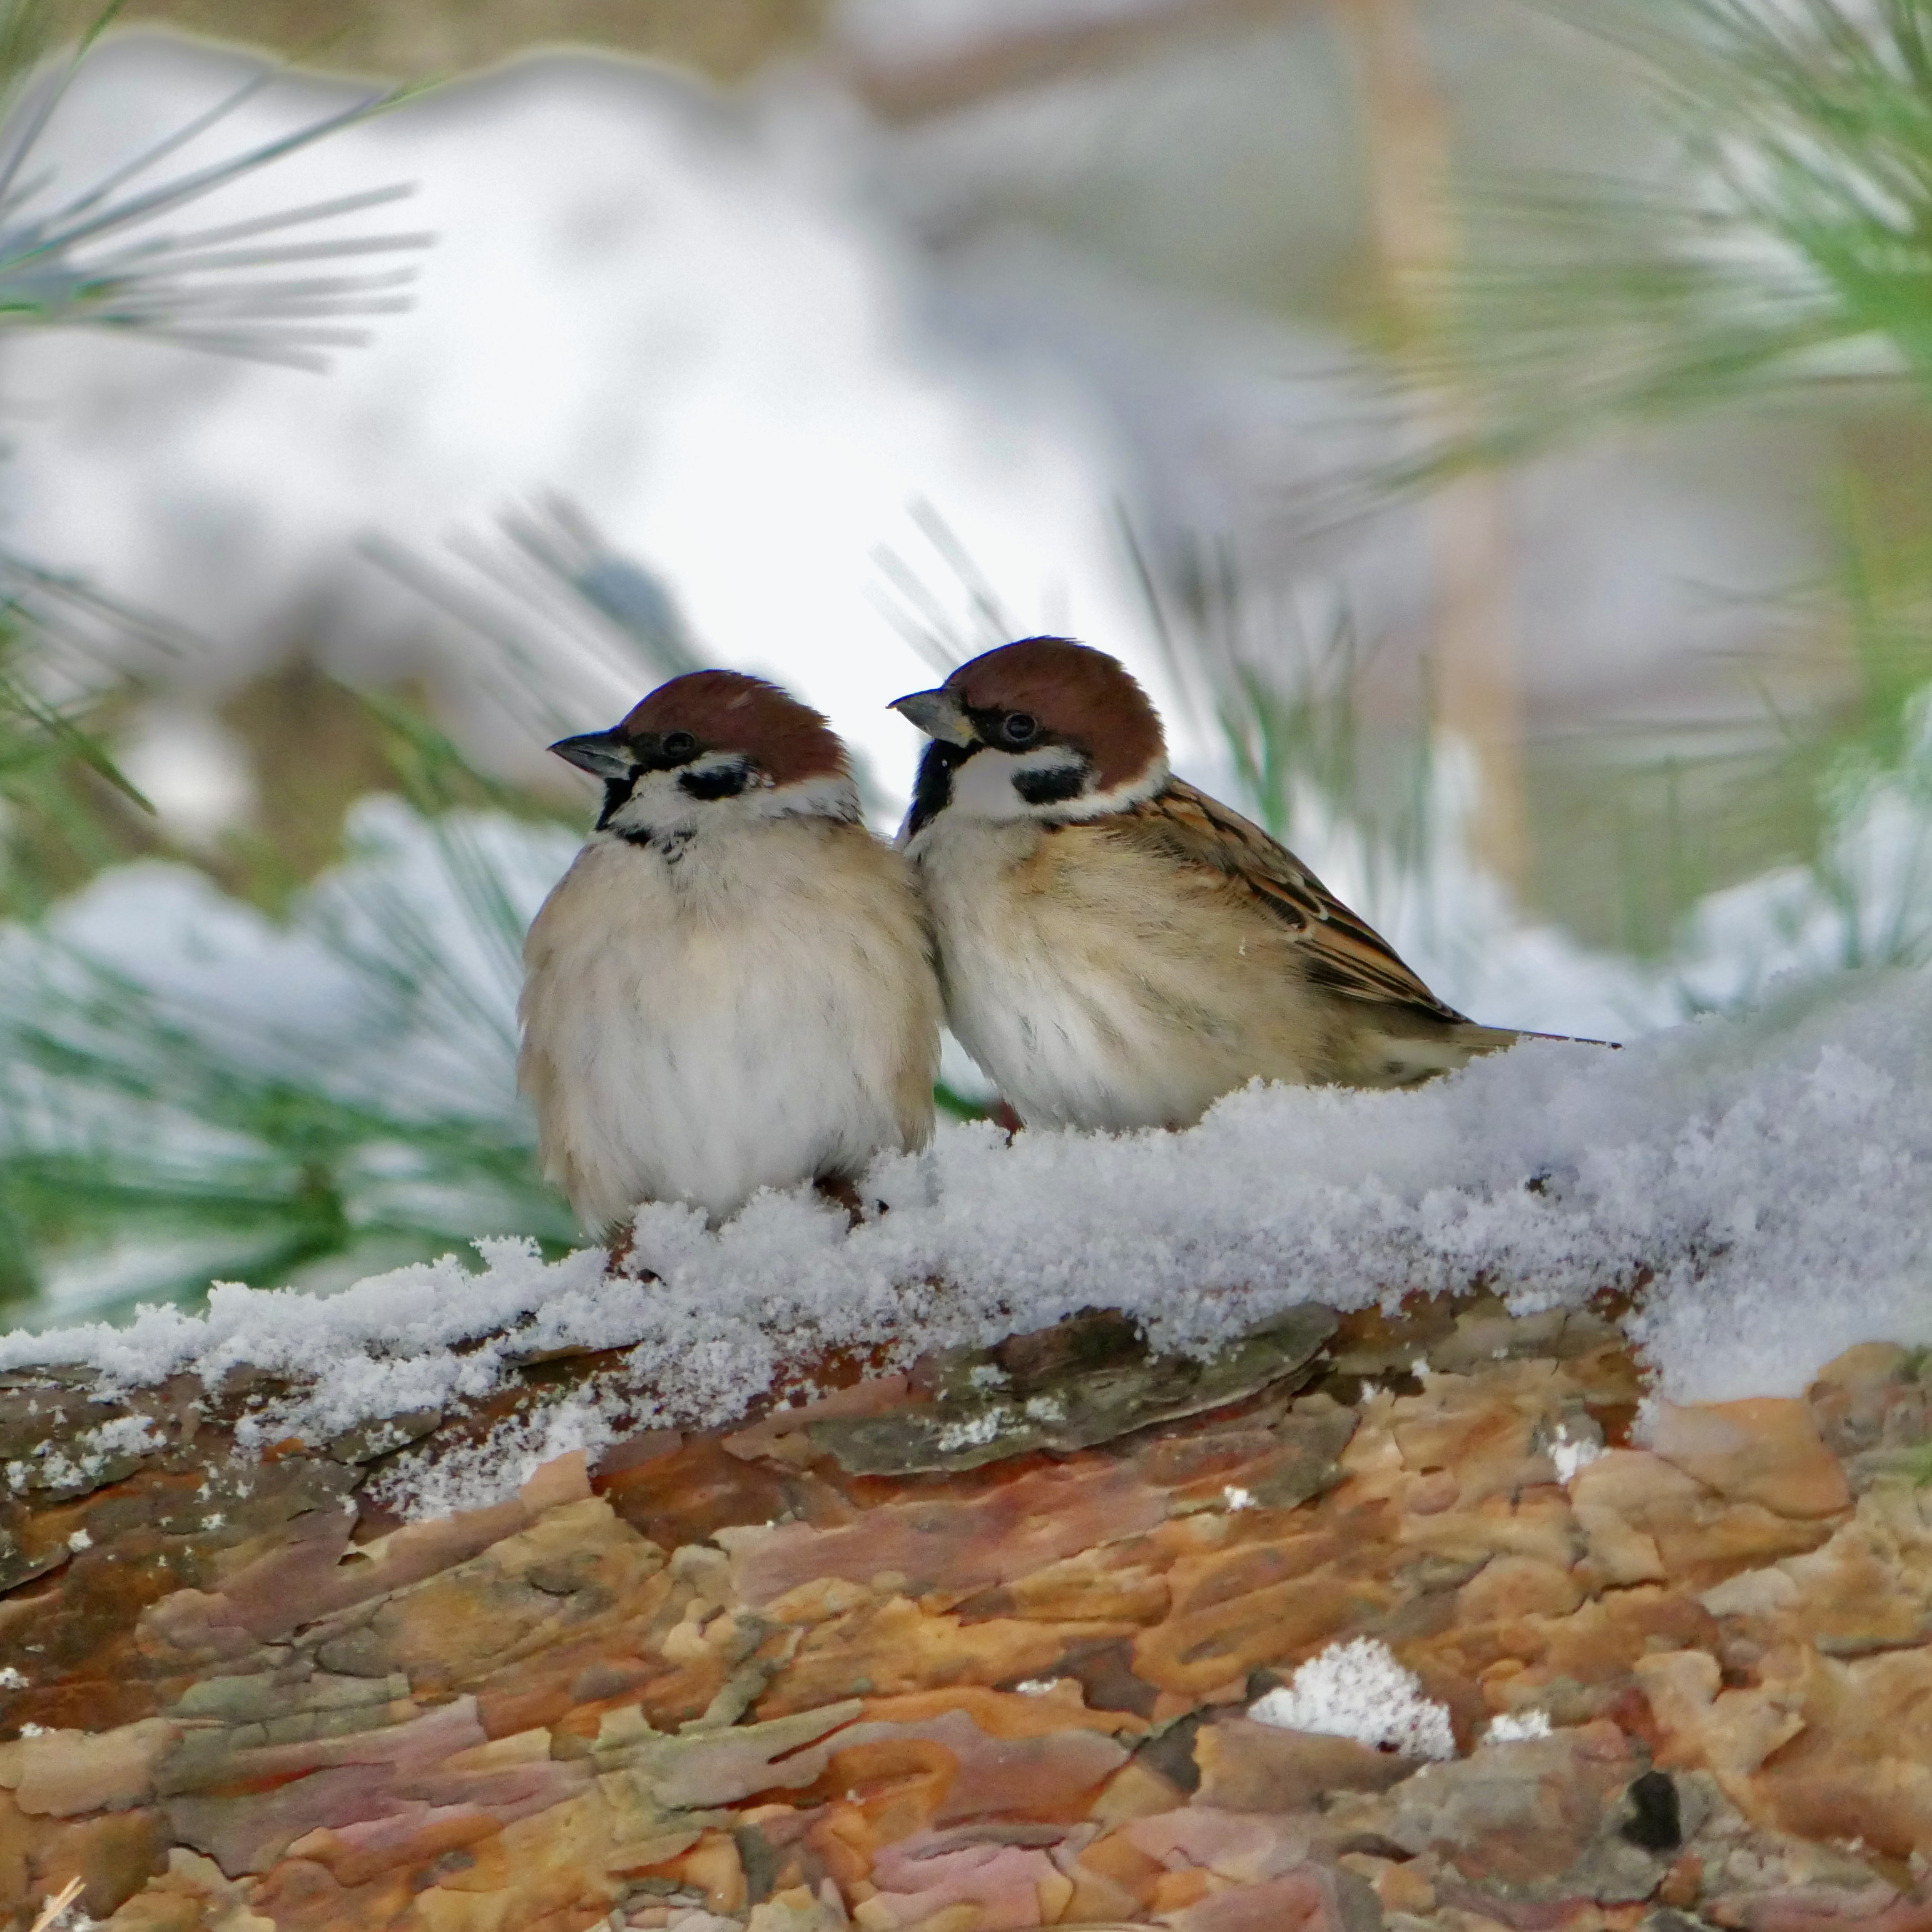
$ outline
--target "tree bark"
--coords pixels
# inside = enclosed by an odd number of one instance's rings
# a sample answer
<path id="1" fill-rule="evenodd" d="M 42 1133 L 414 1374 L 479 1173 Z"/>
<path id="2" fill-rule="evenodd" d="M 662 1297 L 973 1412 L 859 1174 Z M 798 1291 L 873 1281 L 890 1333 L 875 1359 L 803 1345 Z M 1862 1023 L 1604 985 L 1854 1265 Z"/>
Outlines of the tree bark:
<path id="1" fill-rule="evenodd" d="M 604 1923 L 705 1932 L 1166 1924 L 1187 1931 L 1628 1926 L 1666 1908 L 1758 1932 L 1858 1918 L 1873 1932 L 1932 1926 L 1912 1860 L 1932 1851 L 1931 1539 L 1920 1514 L 1927 1393 L 1904 1350 L 1855 1349 L 1800 1400 L 1655 1410 L 1634 1448 L 1640 1376 L 1610 1310 L 1516 1318 L 1481 1298 L 1349 1318 L 1299 1309 L 1208 1365 L 1153 1357 L 1126 1320 L 1104 1312 L 895 1376 L 819 1364 L 835 1394 L 706 1432 L 640 1434 L 590 1467 L 566 1456 L 490 1508 L 408 1522 L 371 1496 L 402 1460 L 459 1453 L 614 1367 L 596 1354 L 538 1362 L 490 1404 L 240 1456 L 235 1426 L 272 1388 L 181 1382 L 111 1397 L 67 1372 L 15 1374 L 0 1385 L 0 1457 L 9 1478 L 0 1622 L 0 1908 L 22 1932 L 71 1878 L 82 1911 L 125 1932 L 318 1928 L 577 1929 Z M 1249 1716 L 1256 1701 L 1354 1639 L 1380 1643 L 1448 1717 L 1456 1755 L 1442 1762 Z M 1370 1730 L 1393 1708 L 1386 1683 L 1355 1715 Z"/>

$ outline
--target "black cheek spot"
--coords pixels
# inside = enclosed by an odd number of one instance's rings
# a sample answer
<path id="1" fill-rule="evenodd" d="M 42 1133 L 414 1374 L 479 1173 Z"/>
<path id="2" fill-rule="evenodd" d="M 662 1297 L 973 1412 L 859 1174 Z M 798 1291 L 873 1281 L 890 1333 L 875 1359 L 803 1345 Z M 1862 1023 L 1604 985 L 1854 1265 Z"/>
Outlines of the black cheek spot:
<path id="1" fill-rule="evenodd" d="M 750 782 L 750 771 L 743 766 L 729 766 L 710 772 L 685 772 L 677 780 L 680 788 L 692 798 L 706 801 L 714 801 L 740 795 L 746 790 Z"/>
<path id="2" fill-rule="evenodd" d="M 1044 770 L 1023 770 L 1016 773 L 1012 780 L 1013 789 L 1024 802 L 1031 806 L 1043 806 L 1070 801 L 1082 795 L 1086 787 L 1088 775 L 1084 764 L 1072 764 Z"/>
<path id="3" fill-rule="evenodd" d="M 1635 1779 L 1626 1791 L 1632 1814 L 1622 1826 L 1621 1834 L 1627 1841 L 1645 1850 L 1659 1852 L 1677 1850 L 1682 1843 L 1680 1799 L 1672 1779 L 1666 1773 L 1652 1769 Z"/>

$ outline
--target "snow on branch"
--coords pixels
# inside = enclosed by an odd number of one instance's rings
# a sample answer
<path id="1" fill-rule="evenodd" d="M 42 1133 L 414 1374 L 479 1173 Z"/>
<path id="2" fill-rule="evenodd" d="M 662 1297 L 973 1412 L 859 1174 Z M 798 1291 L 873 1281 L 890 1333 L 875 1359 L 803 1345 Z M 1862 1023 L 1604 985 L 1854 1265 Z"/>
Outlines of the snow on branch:
<path id="1" fill-rule="evenodd" d="M 1603 1289 L 1643 1290 L 1632 1324 L 1674 1399 L 1797 1390 L 1820 1362 L 1862 1339 L 1931 1341 L 1932 975 L 1899 972 L 1794 992 L 1748 1021 L 1706 1020 L 1618 1052 L 1534 1041 L 1414 1094 L 1252 1089 L 1229 1097 L 1192 1131 L 1117 1137 L 950 1125 L 927 1156 L 881 1162 L 866 1190 L 884 1209 L 856 1229 L 807 1194 L 766 1195 L 721 1230 L 681 1206 L 651 1205 L 638 1216 L 636 1259 L 647 1279 L 606 1278 L 602 1252 L 586 1250 L 551 1264 L 520 1240 L 479 1241 L 480 1270 L 452 1256 L 368 1279 L 334 1298 L 218 1286 L 204 1316 L 149 1307 L 127 1326 L 89 1325 L 0 1340 L 0 1370 L 68 1364 L 124 1390 L 188 1372 L 212 1386 L 238 1371 L 276 1382 L 250 1429 L 262 1443 L 297 1433 L 313 1442 L 365 1424 L 485 1397 L 520 1364 L 556 1352 L 622 1351 L 626 1386 L 657 1390 L 652 1422 L 707 1426 L 739 1415 L 790 1364 L 850 1350 L 888 1365 L 936 1348 L 982 1346 L 1093 1306 L 1122 1310 L 1162 1350 L 1202 1357 L 1298 1302 L 1346 1310 L 1483 1284 L 1522 1312 L 1581 1303 Z M 568 1447 L 599 1439 L 595 1407 L 568 1419 Z"/>

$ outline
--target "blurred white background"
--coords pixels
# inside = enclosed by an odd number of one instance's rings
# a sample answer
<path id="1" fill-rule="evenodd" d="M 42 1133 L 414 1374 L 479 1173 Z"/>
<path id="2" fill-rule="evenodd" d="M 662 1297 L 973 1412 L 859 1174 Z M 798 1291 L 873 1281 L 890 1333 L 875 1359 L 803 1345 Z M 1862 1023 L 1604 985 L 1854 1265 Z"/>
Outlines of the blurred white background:
<path id="1" fill-rule="evenodd" d="M 1481 490 L 1474 518 L 1400 506 L 1336 528 L 1324 486 L 1400 448 L 1414 429 L 1378 398 L 1376 339 L 1404 213 L 1450 188 L 1426 170 L 1626 165 L 1644 143 L 1636 83 L 1584 35 L 1504 0 L 1438 6 L 894 0 L 778 22 L 769 59 L 729 82 L 608 52 L 517 50 L 226 191 L 223 215 L 406 181 L 416 196 L 382 220 L 434 233 L 413 302 L 320 377 L 100 337 L 48 335 L 10 349 L 4 375 L 15 460 L 6 473 L 10 541 L 190 630 L 202 646 L 152 672 L 167 688 L 124 743 L 141 781 L 194 836 L 244 820 L 264 782 L 217 713 L 249 680 L 298 660 L 358 684 L 426 679 L 441 709 L 491 762 L 544 783 L 539 748 L 476 698 L 474 642 L 358 554 L 372 533 L 424 556 L 555 491 L 664 578 L 704 654 L 796 683 L 865 751 L 886 793 L 903 789 L 914 748 L 882 705 L 926 672 L 886 616 L 885 548 L 956 608 L 962 586 L 911 514 L 928 506 L 984 574 L 1015 631 L 1065 629 L 1126 656 L 1162 696 L 1188 764 L 1212 766 L 1219 736 L 1177 701 L 1118 530 L 1123 509 L 1156 561 L 1192 544 L 1226 548 L 1266 628 L 1316 641 L 1341 613 L 1376 655 L 1360 692 L 1371 722 L 1414 710 L 1423 658 L 1508 791 L 1490 865 L 1510 888 L 1596 938 L 1608 929 L 1560 854 L 1571 802 L 1535 796 L 1539 747 L 1646 722 L 1762 735 L 1766 680 L 1792 702 L 1832 676 L 1752 601 L 1819 568 L 1816 425 L 1770 421 L 1617 440 Z M 82 181 L 180 125 L 227 91 L 260 56 L 148 32 L 122 33 L 90 62 L 51 128 L 46 154 Z M 1391 34 L 1418 60 L 1434 152 L 1391 184 L 1376 119 Z M 357 82 L 288 77 L 205 140 L 216 154 L 355 98 Z M 602 722 L 637 694 L 560 665 L 558 703 L 576 723 Z"/>

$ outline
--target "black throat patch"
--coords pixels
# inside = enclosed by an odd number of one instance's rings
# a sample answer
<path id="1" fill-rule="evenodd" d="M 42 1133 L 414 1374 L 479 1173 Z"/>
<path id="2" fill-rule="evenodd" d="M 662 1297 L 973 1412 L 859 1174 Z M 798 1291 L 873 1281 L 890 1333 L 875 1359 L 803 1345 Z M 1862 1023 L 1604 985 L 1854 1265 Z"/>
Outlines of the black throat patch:
<path id="1" fill-rule="evenodd" d="M 929 824 L 951 801 L 953 772 L 982 748 L 978 744 L 962 746 L 936 739 L 928 742 L 918 766 L 910 806 L 901 835 L 903 839 L 910 840 Z"/>
<path id="2" fill-rule="evenodd" d="M 604 797 L 595 827 L 599 830 L 606 830 L 615 814 L 629 802 L 639 778 L 643 775 L 640 770 L 634 770 L 621 777 L 610 777 L 604 779 Z"/>

